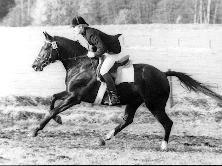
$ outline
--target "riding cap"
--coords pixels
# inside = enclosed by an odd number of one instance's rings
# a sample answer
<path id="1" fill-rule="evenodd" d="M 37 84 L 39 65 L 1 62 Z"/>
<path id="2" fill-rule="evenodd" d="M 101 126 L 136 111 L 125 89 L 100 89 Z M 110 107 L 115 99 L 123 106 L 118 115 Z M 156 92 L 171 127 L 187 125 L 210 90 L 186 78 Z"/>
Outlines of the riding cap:
<path id="1" fill-rule="evenodd" d="M 81 16 L 77 16 L 73 18 L 72 23 L 72 27 L 74 27 L 78 25 L 83 25 L 84 24 L 88 26 L 90 25 L 87 23 L 86 22 Z"/>

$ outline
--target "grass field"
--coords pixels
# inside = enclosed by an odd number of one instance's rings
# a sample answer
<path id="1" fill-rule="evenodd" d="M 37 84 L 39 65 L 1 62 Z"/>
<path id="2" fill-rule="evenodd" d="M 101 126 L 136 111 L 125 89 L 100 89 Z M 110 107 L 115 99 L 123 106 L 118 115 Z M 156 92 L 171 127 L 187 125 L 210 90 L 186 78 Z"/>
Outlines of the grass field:
<path id="1" fill-rule="evenodd" d="M 134 123 L 121 132 L 104 146 L 99 146 L 99 138 L 107 133 L 117 125 L 123 114 L 124 107 L 120 108 L 116 107 L 110 107 L 92 106 L 86 103 L 73 107 L 62 114 L 63 125 L 58 125 L 52 120 L 47 126 L 36 138 L 30 138 L 28 135 L 44 116 L 48 110 L 49 104 L 49 98 L 22 96 L 14 96 L 1 98 L 0 109 L 1 132 L 0 137 L 0 164 L 94 164 L 154 164 L 222 164 L 222 108 L 218 106 L 214 100 L 204 96 L 191 93 L 184 95 L 176 100 L 176 105 L 170 109 L 168 107 L 166 111 L 174 123 L 169 142 L 168 151 L 164 152 L 160 151 L 160 144 L 163 137 L 163 128 L 146 108 L 142 106 L 139 108 L 135 116 Z"/>
<path id="2" fill-rule="evenodd" d="M 98 142 L 99 138 L 118 125 L 123 115 L 125 106 L 121 107 L 113 107 L 93 106 L 85 102 L 73 107 L 61 114 L 63 121 L 63 125 L 58 125 L 52 120 L 36 138 L 31 138 L 27 136 L 46 114 L 49 108 L 50 96 L 54 93 L 64 90 L 64 82 L 65 72 L 60 62 L 47 66 L 43 72 L 34 72 L 31 66 L 43 43 L 44 39 L 42 32 L 46 30 L 49 34 L 67 37 L 73 39 L 71 27 L 32 27 L 18 28 L 0 27 L 1 38 L 0 42 L 1 50 L 0 73 L 1 77 L 0 100 L 0 164 L 90 164 L 94 165 L 109 164 L 201 164 L 222 164 L 222 107 L 212 99 L 201 94 L 189 93 L 179 85 L 177 79 L 173 78 L 173 87 L 175 104 L 173 108 L 166 107 L 166 112 L 174 122 L 168 146 L 168 151 L 164 152 L 160 150 L 160 145 L 164 132 L 162 127 L 143 104 L 138 110 L 133 123 L 121 132 L 104 146 L 99 146 Z M 107 32 L 123 33 L 124 37 L 122 41 L 129 52 L 134 63 L 149 63 L 164 71 L 169 69 L 190 74 L 197 80 L 216 86 L 215 91 L 221 94 L 222 76 L 222 60 L 221 51 L 222 41 L 221 37 L 222 33 L 222 25 L 154 25 L 125 25 L 95 26 Z M 77 39 L 85 46 L 81 38 Z"/>

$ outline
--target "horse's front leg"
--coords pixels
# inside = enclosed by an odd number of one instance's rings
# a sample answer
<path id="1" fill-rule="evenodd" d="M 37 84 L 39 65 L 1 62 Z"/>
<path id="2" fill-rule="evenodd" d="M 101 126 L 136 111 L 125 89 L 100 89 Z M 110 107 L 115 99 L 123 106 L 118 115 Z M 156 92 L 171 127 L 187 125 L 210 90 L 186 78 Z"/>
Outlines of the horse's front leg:
<path id="1" fill-rule="evenodd" d="M 55 103 L 57 100 L 61 100 L 65 98 L 68 94 L 68 92 L 67 91 L 63 91 L 59 93 L 57 93 L 52 95 L 51 101 L 50 110 L 53 110 L 55 105 Z"/>
<path id="2" fill-rule="evenodd" d="M 51 113 L 55 106 L 55 102 L 58 100 L 60 100 L 65 99 L 65 98 L 68 94 L 68 92 L 66 91 L 62 91 L 62 92 L 55 94 L 52 96 L 50 108 L 49 113 Z M 57 124 L 62 124 L 62 120 L 60 116 L 58 115 L 57 115 L 52 119 L 56 121 L 55 122 L 59 123 Z"/>
<path id="3" fill-rule="evenodd" d="M 77 95 L 73 92 L 69 92 L 67 96 L 64 101 L 63 101 L 56 107 L 52 110 L 50 112 L 43 120 L 37 128 L 35 128 L 33 133 L 32 134 L 33 138 L 34 137 L 38 135 L 38 131 L 42 130 L 51 119 L 54 118 L 60 113 L 64 111 L 72 106 L 80 103 L 81 101 L 79 99 L 78 95 Z"/>

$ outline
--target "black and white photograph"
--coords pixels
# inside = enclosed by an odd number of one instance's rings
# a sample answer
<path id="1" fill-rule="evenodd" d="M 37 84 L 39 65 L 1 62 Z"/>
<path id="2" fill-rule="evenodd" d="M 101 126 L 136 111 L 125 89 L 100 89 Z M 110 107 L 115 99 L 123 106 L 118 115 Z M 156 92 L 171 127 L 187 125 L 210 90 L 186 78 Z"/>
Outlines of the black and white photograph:
<path id="1" fill-rule="evenodd" d="M 0 0 L 0 165 L 222 165 L 222 0 L 216 0 Z"/>

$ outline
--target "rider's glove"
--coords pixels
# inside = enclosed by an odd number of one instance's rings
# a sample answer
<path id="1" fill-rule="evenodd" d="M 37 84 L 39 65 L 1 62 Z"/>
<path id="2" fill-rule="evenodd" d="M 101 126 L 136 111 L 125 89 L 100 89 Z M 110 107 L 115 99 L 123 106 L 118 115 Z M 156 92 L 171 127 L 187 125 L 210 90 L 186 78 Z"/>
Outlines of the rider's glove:
<path id="1" fill-rule="evenodd" d="M 90 59 L 91 58 L 95 57 L 95 53 L 90 51 L 87 53 L 87 55 Z"/>

